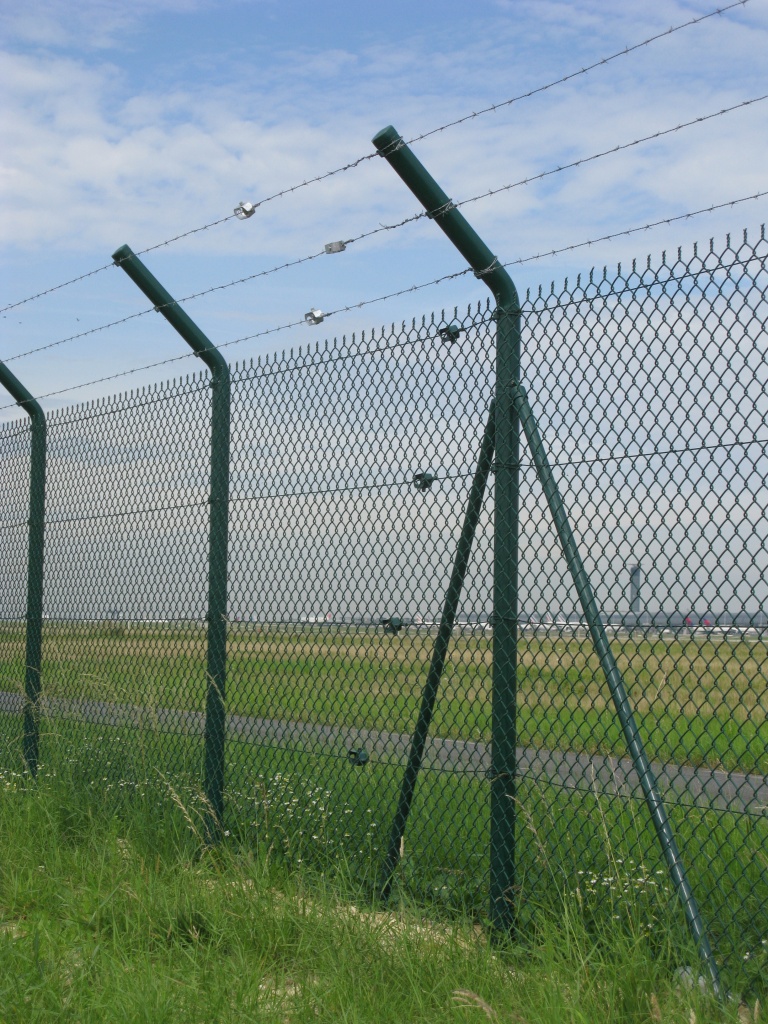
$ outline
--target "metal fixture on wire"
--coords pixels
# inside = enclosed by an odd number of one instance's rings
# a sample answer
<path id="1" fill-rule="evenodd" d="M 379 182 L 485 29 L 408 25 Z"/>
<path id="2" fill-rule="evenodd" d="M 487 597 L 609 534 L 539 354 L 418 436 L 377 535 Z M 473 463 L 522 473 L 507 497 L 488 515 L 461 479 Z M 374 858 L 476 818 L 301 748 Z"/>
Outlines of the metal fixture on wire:
<path id="1" fill-rule="evenodd" d="M 325 315 L 322 311 L 313 307 L 309 312 L 305 313 L 304 318 L 305 322 L 310 325 L 317 325 L 323 322 Z"/>
<path id="2" fill-rule="evenodd" d="M 245 201 L 241 201 L 233 211 L 236 217 L 242 220 L 250 218 L 254 214 L 256 207 L 253 203 Z"/>
<path id="3" fill-rule="evenodd" d="M 426 471 L 414 474 L 413 483 L 418 490 L 423 492 L 429 490 L 437 478 L 431 471 Z"/>
<path id="4" fill-rule="evenodd" d="M 700 209 L 642 224 L 510 261 L 503 266 L 510 267 L 529 263 L 553 256 L 639 233 L 644 233 L 656 227 L 665 226 L 719 210 L 754 201 L 768 196 L 768 190 L 763 190 L 750 195 L 708 206 Z M 322 314 L 323 318 L 338 313 L 347 312 L 465 276 L 471 269 L 466 269 L 406 288 L 369 299 Z M 66 393 L 109 380 L 114 380 L 148 369 L 172 363 L 188 357 L 184 354 L 59 389 L 35 396 L 40 399 Z M 70 342 L 145 315 L 153 310 L 146 309 L 137 313 L 60 340 L 14 354 L 5 358 L 6 363 Z M 309 324 L 315 323 L 305 314 L 303 320 L 289 322 L 252 334 L 221 343 L 218 347 L 223 348 L 286 330 L 305 322 Z M 184 297 L 178 301 L 188 301 L 214 289 L 209 289 L 203 292 Z M 13 408 L 15 403 L 0 406 L 0 411 Z M 236 281 L 224 286 L 218 286 L 217 290 L 242 282 Z M 282 264 L 265 273 L 271 273 L 283 268 Z M 101 269 L 115 266 L 114 262 Z M 311 256 L 297 262 L 316 257 Z"/>
<path id="5" fill-rule="evenodd" d="M 438 334 L 442 340 L 450 344 L 457 341 L 462 333 L 465 333 L 464 329 L 455 324 L 450 324 L 438 330 Z"/>

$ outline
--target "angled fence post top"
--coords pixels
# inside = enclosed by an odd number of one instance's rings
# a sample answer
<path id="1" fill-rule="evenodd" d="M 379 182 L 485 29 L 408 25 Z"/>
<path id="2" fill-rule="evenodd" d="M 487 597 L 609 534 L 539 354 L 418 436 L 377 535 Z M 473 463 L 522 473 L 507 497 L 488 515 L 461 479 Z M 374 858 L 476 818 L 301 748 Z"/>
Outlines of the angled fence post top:
<path id="1" fill-rule="evenodd" d="M 414 155 L 395 128 L 389 125 L 374 136 L 372 141 L 380 155 L 384 157 L 425 208 L 428 217 L 438 225 L 471 266 L 476 276 L 486 284 L 493 293 L 499 304 L 507 313 L 518 313 L 520 305 L 517 291 L 509 274 L 436 181 Z"/>
<path id="2" fill-rule="evenodd" d="M 131 249 L 128 245 L 123 245 L 112 254 L 113 262 L 124 271 L 190 346 L 203 360 L 214 374 L 229 376 L 229 368 L 227 362 L 218 350 L 202 331 Z"/>
<path id="3" fill-rule="evenodd" d="M 516 862 L 517 712 L 519 585 L 519 423 L 511 399 L 511 387 L 520 377 L 521 310 L 518 294 L 508 272 L 391 125 L 374 135 L 373 144 L 423 206 L 427 216 L 436 223 L 496 299 L 496 393 L 494 433 L 497 464 L 495 474 L 493 605 L 494 623 L 491 745 L 493 761 L 490 801 L 490 915 L 495 934 L 512 934 L 516 928 L 518 883 Z"/>
<path id="4" fill-rule="evenodd" d="M 27 567 L 26 628 L 25 648 L 23 754 L 27 767 L 33 777 L 37 776 L 40 735 L 38 705 L 41 689 L 43 596 L 47 427 L 44 413 L 38 402 L 5 365 L 0 361 L 0 382 L 31 418 L 31 435 Z"/>
<path id="5" fill-rule="evenodd" d="M 21 383 L 2 361 L 0 361 L 0 382 L 23 409 L 29 414 L 31 418 L 44 424 L 45 420 L 44 412 L 35 398 Z"/>
<path id="6" fill-rule="evenodd" d="M 229 366 L 215 346 L 126 244 L 113 253 L 113 261 L 120 266 L 195 353 L 201 357 L 211 371 L 211 393 L 210 502 L 207 621 L 207 677 L 204 752 L 205 795 L 207 802 L 205 824 L 207 841 L 212 845 L 220 839 L 223 830 L 226 722 L 225 704 L 226 692 L 229 510 L 231 416 L 231 383 Z"/>

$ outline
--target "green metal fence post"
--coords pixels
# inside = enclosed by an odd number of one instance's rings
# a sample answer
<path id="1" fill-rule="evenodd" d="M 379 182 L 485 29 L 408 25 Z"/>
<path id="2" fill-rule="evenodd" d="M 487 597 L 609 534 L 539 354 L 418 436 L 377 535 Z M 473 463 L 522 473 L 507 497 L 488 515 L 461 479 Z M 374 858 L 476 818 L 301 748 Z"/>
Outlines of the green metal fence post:
<path id="1" fill-rule="evenodd" d="M 588 577 L 583 565 L 564 505 L 551 469 L 535 418 L 524 388 L 519 381 L 513 381 L 509 389 L 532 455 L 582 607 L 598 657 L 609 687 L 625 738 L 668 869 L 672 883 L 682 904 L 688 925 L 710 977 L 715 995 L 723 998 L 718 969 L 695 897 L 688 881 L 686 873 L 656 781 L 635 721 L 623 680 L 611 650 Z"/>
<path id="2" fill-rule="evenodd" d="M 42 409 L 34 398 L 4 364 L 0 361 L 0 382 L 31 418 L 31 441 L 27 595 L 26 609 L 25 692 L 23 730 L 23 755 L 28 769 L 34 778 L 37 773 L 39 750 L 39 702 L 41 683 L 45 508 L 46 458 L 46 420 Z"/>
<path id="3" fill-rule="evenodd" d="M 207 665 L 208 684 L 206 700 L 204 780 L 209 810 L 207 822 L 208 842 L 216 842 L 221 834 L 224 812 L 225 687 L 226 683 L 228 522 L 230 441 L 230 374 L 228 365 L 218 350 L 130 249 L 126 244 L 113 253 L 113 259 L 127 274 L 210 369 L 212 376 L 209 572 L 207 626 L 208 640 Z"/>
<path id="4" fill-rule="evenodd" d="M 498 463 L 495 492 L 493 672 L 490 873 L 490 916 L 494 928 L 501 932 L 512 932 L 516 916 L 515 831 L 516 807 L 516 711 L 517 689 L 519 482 L 519 425 L 507 383 L 519 379 L 521 326 L 519 297 L 509 274 L 393 128 L 389 125 L 373 138 L 374 145 L 427 210 L 429 217 L 434 220 L 472 267 L 476 276 L 490 288 L 496 300 L 497 344 L 496 454 Z"/>
<path id="5" fill-rule="evenodd" d="M 422 761 L 438 691 L 465 577 L 493 458 L 495 443 L 495 400 L 492 400 L 480 450 L 452 572 L 447 590 L 437 636 L 423 693 L 418 720 L 414 732 L 397 808 L 391 830 L 388 849 L 380 881 L 380 895 L 385 901 L 389 897 L 400 854 L 400 849 Z"/>

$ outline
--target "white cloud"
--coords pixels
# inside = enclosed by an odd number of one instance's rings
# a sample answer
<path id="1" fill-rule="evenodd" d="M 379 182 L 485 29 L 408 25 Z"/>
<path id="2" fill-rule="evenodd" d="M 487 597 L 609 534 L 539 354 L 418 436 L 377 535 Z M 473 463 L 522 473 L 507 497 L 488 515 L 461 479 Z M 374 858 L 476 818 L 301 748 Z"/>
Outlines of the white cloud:
<path id="1" fill-rule="evenodd" d="M 92 50 L 118 48 L 125 44 L 125 34 L 137 28 L 148 15 L 162 11 L 178 14 L 188 13 L 206 5 L 206 0 L 134 0 L 129 4 L 106 0 L 80 0 L 75 4 L 62 0 L 35 0 L 34 5 L 5 6 L 0 11 L 0 25 L 6 38 L 22 44 L 53 48 L 76 47 L 81 50 Z"/>
<path id="2" fill-rule="evenodd" d="M 126 24 L 119 8 L 96 4 L 78 8 L 62 44 L 8 47 L 0 66 L 10 99 L 0 117 L 4 143 L 0 184 L 9 301 L 103 263 L 123 241 L 138 249 L 228 214 L 240 199 L 256 200 L 369 152 L 371 135 L 390 121 L 407 137 L 546 82 L 696 13 L 685 4 L 623 4 L 607 17 L 603 4 L 580 2 L 486 6 L 473 29 L 458 36 L 449 21 L 432 29 L 363 43 L 340 34 L 331 46 L 317 46 L 304 32 L 296 49 L 266 53 L 266 26 L 251 18 L 222 49 L 221 36 L 174 56 L 161 37 L 151 54 L 134 45 L 150 19 L 149 6 L 134 7 Z M 452 198 L 460 200 L 748 98 L 762 91 L 768 17 L 758 4 L 750 4 L 733 15 L 704 22 L 555 89 L 422 140 L 415 149 Z M 467 206 L 464 212 L 502 258 L 509 260 L 758 191 L 763 187 L 768 102 Z M 167 287 L 179 296 L 258 271 L 416 212 L 419 205 L 382 160 L 378 159 L 265 206 L 249 222 L 231 222 L 150 257 Z M 189 309 L 222 341 L 299 318 L 310 305 L 333 309 L 459 269 L 463 262 L 429 221 L 350 246 L 349 252 L 218 295 Z M 102 277 L 20 311 L 18 321 L 4 322 L 6 355 L 142 308 L 124 281 Z M 477 296 L 479 285 L 470 277 L 391 305 L 336 317 L 331 333 Z M 95 376 L 115 365 L 115 332 L 59 350 L 84 354 L 65 363 L 64 374 Z M 753 222 L 768 205 L 711 217 L 703 228 L 675 226 L 642 242 L 643 250 Z M 555 268 L 609 260 L 638 248 L 627 240 L 516 273 L 521 286 L 560 273 Z M 141 320 L 135 355 L 178 352 L 167 328 Z M 100 24 L 111 49 L 94 56 L 90 36 L 73 43 L 84 17 Z M 215 5 L 168 3 L 158 9 L 179 26 Z M 37 8 L 56 25 L 66 20 L 62 4 Z"/>

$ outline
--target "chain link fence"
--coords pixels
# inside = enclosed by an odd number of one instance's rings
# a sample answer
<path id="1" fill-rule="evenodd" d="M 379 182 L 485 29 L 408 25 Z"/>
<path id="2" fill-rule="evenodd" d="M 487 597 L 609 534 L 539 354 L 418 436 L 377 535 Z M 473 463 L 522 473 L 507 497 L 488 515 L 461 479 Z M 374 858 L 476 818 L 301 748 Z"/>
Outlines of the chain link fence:
<path id="1" fill-rule="evenodd" d="M 768 973 L 768 459 L 767 242 L 764 233 L 588 276 L 527 295 L 523 308 L 523 381 L 727 987 L 758 992 Z M 307 869 L 339 870 L 371 885 L 380 879 L 495 387 L 495 324 L 490 306 L 481 306 L 233 367 L 229 515 L 228 634 L 226 686 L 226 830 Z M 100 793 L 171 793 L 194 822 L 203 820 L 202 773 L 205 733 L 211 386 L 205 373 L 48 415 L 40 773 L 67 772 Z M 658 931 L 660 947 L 681 916 L 536 471 L 522 443 L 514 849 L 515 899 L 521 928 L 540 907 L 573 893 L 588 922 Z M 392 885 L 404 895 L 484 917 L 488 914 L 493 641 L 494 472 L 477 508 L 477 525 Z M 30 433 L 25 420 L 0 428 L 0 463 L 5 486 L 0 513 L 0 740 L 5 777 L 23 772 L 24 646 Z"/>

